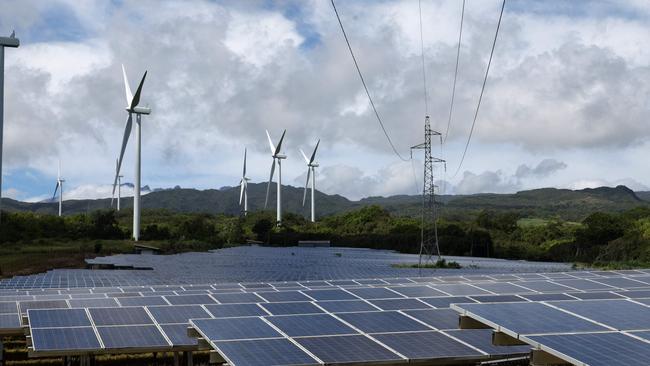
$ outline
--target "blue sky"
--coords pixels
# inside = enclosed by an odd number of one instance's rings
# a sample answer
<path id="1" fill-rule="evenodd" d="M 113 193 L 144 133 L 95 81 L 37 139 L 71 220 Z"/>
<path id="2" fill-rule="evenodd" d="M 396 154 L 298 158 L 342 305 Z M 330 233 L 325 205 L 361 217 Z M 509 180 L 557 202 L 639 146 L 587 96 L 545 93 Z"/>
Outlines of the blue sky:
<path id="1" fill-rule="evenodd" d="M 254 182 L 266 181 L 270 161 L 264 130 L 268 128 L 274 137 L 287 128 L 283 182 L 302 186 L 306 169 L 297 148 L 310 149 L 318 138 L 322 139 L 317 189 L 355 199 L 372 195 L 413 194 L 421 175 L 421 156 L 412 162 L 402 162 L 393 155 L 369 106 L 328 1 L 178 1 L 9 1 L 0 15 L 0 31 L 8 33 L 15 28 L 22 47 L 6 51 L 5 120 L 3 195 L 22 200 L 38 200 L 51 196 L 60 159 L 69 199 L 110 196 L 110 184 L 126 118 L 120 65 L 124 63 L 133 87 L 143 70 L 150 70 L 141 100 L 154 111 L 143 120 L 143 184 L 159 187 L 217 188 L 238 183 L 244 146 L 249 149 L 249 172 Z M 449 163 L 436 173 L 448 193 L 507 192 L 547 186 L 573 188 L 625 184 L 636 190 L 648 189 L 650 177 L 643 158 L 648 150 L 650 51 L 646 45 L 650 27 L 650 5 L 645 1 L 508 1 L 476 131 L 460 173 L 454 177 L 470 126 L 501 1 L 468 2 L 459 69 L 458 88 L 449 141 L 435 150 Z M 395 144 L 404 156 L 420 141 L 424 108 L 417 0 L 351 1 L 337 3 L 370 90 Z M 433 127 L 442 130 L 446 128 L 460 14 L 460 1 L 423 1 L 425 57 Z M 129 145 L 123 169 L 126 181 L 132 181 L 133 145 Z"/>

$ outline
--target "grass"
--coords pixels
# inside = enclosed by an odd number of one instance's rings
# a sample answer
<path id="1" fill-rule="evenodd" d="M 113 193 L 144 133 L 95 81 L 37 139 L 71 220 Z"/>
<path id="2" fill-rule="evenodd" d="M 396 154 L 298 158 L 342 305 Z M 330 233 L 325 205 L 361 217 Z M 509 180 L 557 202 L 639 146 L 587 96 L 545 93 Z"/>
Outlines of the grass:
<path id="1" fill-rule="evenodd" d="M 415 268 L 438 269 L 459 269 L 463 267 L 460 264 L 454 261 L 450 261 L 448 262 L 444 259 L 440 259 L 434 263 L 428 263 L 420 266 L 416 263 L 414 264 L 410 263 L 404 264 L 396 264 L 390 265 L 394 268 Z"/>

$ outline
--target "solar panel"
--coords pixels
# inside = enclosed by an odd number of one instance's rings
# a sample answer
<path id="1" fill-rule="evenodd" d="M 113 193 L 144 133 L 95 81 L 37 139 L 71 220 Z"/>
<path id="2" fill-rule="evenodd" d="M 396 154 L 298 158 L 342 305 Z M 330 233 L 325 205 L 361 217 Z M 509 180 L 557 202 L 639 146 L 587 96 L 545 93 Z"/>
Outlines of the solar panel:
<path id="1" fill-rule="evenodd" d="M 477 288 L 467 284 L 440 284 L 442 285 L 435 284 L 437 285 L 432 285 L 432 287 L 446 294 L 453 296 L 479 295 L 487 295 L 491 293 L 482 289 Z"/>
<path id="2" fill-rule="evenodd" d="M 260 305 L 273 315 L 305 314 L 323 313 L 323 310 L 322 310 L 310 302 L 282 302 L 280 303 L 264 303 Z"/>
<path id="3" fill-rule="evenodd" d="M 521 302 L 526 300 L 522 298 L 515 295 L 482 295 L 478 296 L 471 296 L 471 298 L 481 303 L 485 303 L 506 302 Z"/>
<path id="4" fill-rule="evenodd" d="M 563 292 L 573 290 L 566 286 L 556 283 L 548 281 L 526 281 L 524 282 L 514 282 L 518 285 L 535 291 L 546 292 Z"/>
<path id="5" fill-rule="evenodd" d="M 579 290 L 612 290 L 612 287 L 586 279 L 567 279 L 565 280 L 555 280 L 554 282 Z"/>
<path id="6" fill-rule="evenodd" d="M 123 308 L 90 308 L 89 311 L 95 325 L 100 326 L 125 325 L 136 325 L 153 324 L 152 320 L 143 307 L 125 307 Z"/>
<path id="7" fill-rule="evenodd" d="M 18 307 L 16 302 L 0 302 L 0 314 L 14 313 L 18 313 Z"/>
<path id="8" fill-rule="evenodd" d="M 397 310 L 420 309 L 431 309 L 432 307 L 427 304 L 412 298 L 404 298 L 400 299 L 392 299 L 370 300 L 372 304 L 384 310 Z"/>
<path id="9" fill-rule="evenodd" d="M 614 328 L 618 330 L 641 330 L 650 329 L 650 307 L 634 303 L 627 300 L 595 300 L 591 301 L 569 301 L 553 302 L 552 305 L 590 319 Z"/>
<path id="10" fill-rule="evenodd" d="M 386 311 L 384 312 L 347 313 L 337 314 L 337 316 L 361 331 L 367 333 L 401 332 L 406 331 L 413 331 L 430 330 L 430 328 L 400 313 L 392 311 Z"/>
<path id="11" fill-rule="evenodd" d="M 205 307 L 215 318 L 226 317 L 237 317 L 254 316 L 258 316 L 269 315 L 261 307 L 256 304 L 219 304 L 217 305 L 206 305 Z"/>
<path id="12" fill-rule="evenodd" d="M 147 308 L 153 317 L 159 324 L 182 323 L 188 323 L 190 319 L 197 319 L 212 318 L 200 305 L 177 305 L 175 306 L 152 306 Z"/>
<path id="13" fill-rule="evenodd" d="M 215 342 L 215 345 L 219 351 L 226 359 L 230 365 L 259 366 L 265 366 L 270 365 L 279 366 L 302 365 L 306 366 L 311 365 L 319 365 L 319 363 L 305 352 L 287 339 L 264 339 L 262 340 L 245 340 L 222 342 Z"/>
<path id="14" fill-rule="evenodd" d="M 44 309 L 40 310 L 29 310 L 28 312 L 29 324 L 31 328 L 49 328 L 72 327 L 79 327 L 90 326 L 92 325 L 85 310 L 83 309 Z"/>
<path id="15" fill-rule="evenodd" d="M 532 292 L 531 290 L 509 283 L 479 283 L 474 285 L 484 290 L 498 294 L 511 294 L 528 293 Z"/>
<path id="16" fill-rule="evenodd" d="M 635 332 L 630 332 L 630 334 L 650 341 L 650 331 L 637 331 Z"/>
<path id="17" fill-rule="evenodd" d="M 330 315 L 326 314 L 313 314 L 309 315 L 303 315 L 281 316 L 268 317 L 267 320 L 290 337 L 317 336 L 351 334 L 356 334 L 358 332 Z"/>
<path id="18" fill-rule="evenodd" d="M 438 329 L 457 329 L 459 325 L 459 314 L 455 311 L 451 309 L 432 309 L 430 310 L 416 310 L 404 311 L 404 313 L 420 321 Z"/>
<path id="19" fill-rule="evenodd" d="M 351 335 L 349 336 L 337 336 L 297 338 L 296 341 L 321 360 L 327 364 L 361 362 L 370 363 L 374 362 L 391 361 L 396 362 L 400 361 L 405 362 L 403 358 L 388 350 L 388 349 L 363 335 Z"/>
<path id="20" fill-rule="evenodd" d="M 145 296 L 141 297 L 135 297 L 121 298 L 117 300 L 121 305 L 125 307 L 134 306 L 146 306 L 165 305 L 169 304 L 167 303 L 162 296 Z"/>
<path id="21" fill-rule="evenodd" d="M 566 294 L 556 293 L 550 293 L 548 294 L 529 294 L 519 295 L 522 297 L 531 301 L 547 301 L 568 300 L 572 300 L 576 299 Z"/>
<path id="22" fill-rule="evenodd" d="M 364 301 L 360 300 L 346 300 L 338 301 L 334 301 L 320 301 L 316 304 L 322 308 L 329 312 L 333 313 L 344 312 L 354 312 L 375 311 L 379 309 Z"/>
<path id="23" fill-rule="evenodd" d="M 65 308 L 69 307 L 65 300 L 50 300 L 48 301 L 23 301 L 19 302 L 20 309 L 22 314 L 27 314 L 28 309 L 48 309 Z"/>
<path id="24" fill-rule="evenodd" d="M 214 294 L 211 296 L 221 303 L 253 303 L 264 302 L 261 298 L 253 293 L 230 293 L 228 294 Z"/>
<path id="25" fill-rule="evenodd" d="M 21 327 L 21 319 L 18 313 L 14 314 L 0 314 L 0 328 L 9 330 L 10 329 L 16 329 Z"/>
<path id="26" fill-rule="evenodd" d="M 261 292 L 257 294 L 266 300 L 266 301 L 271 302 L 278 302 L 301 301 L 310 301 L 311 299 L 301 293 L 297 291 L 282 291 L 278 292 Z"/>
<path id="27" fill-rule="evenodd" d="M 610 286 L 627 289 L 628 288 L 632 289 L 633 288 L 647 287 L 649 284 L 639 281 L 632 279 L 619 277 L 617 278 L 600 278 L 594 279 L 594 281 Z M 613 274 L 608 272 L 608 276 Z"/>
<path id="28" fill-rule="evenodd" d="M 620 333 L 593 333 L 589 334 L 573 334 L 532 336 L 526 337 L 531 341 L 536 343 L 542 345 L 542 349 L 550 349 L 565 356 L 564 358 L 574 363 L 587 364 L 591 366 L 622 366 L 646 364 L 650 363 L 650 348 L 648 343 Z"/>
<path id="29" fill-rule="evenodd" d="M 32 343 L 34 351 L 53 351 L 72 350 L 76 351 L 87 350 L 96 350 L 101 348 L 100 344 L 92 327 L 77 327 L 73 328 L 57 328 L 35 329 L 31 330 Z"/>
<path id="30" fill-rule="evenodd" d="M 479 320 L 488 322 L 515 333 L 522 334 L 533 334 L 550 333 L 604 331 L 608 329 L 606 328 L 556 309 L 550 307 L 540 303 L 527 302 L 527 303 L 470 304 L 466 304 L 454 305 L 454 307 L 461 309 L 472 314 L 473 318 L 480 318 Z"/>
<path id="31" fill-rule="evenodd" d="M 460 297 L 453 296 L 449 297 L 445 297 L 423 298 L 419 299 L 428 304 L 437 308 L 449 308 L 451 304 L 456 303 L 475 303 L 477 302 L 468 297 Z"/>
<path id="32" fill-rule="evenodd" d="M 401 354 L 412 360 L 424 359 L 469 358 L 487 358 L 482 353 L 439 332 L 432 331 L 426 332 L 411 332 L 388 334 L 382 334 L 372 335 L 375 339 Z"/>
<path id="33" fill-rule="evenodd" d="M 404 298 L 404 296 L 386 288 L 381 288 L 358 288 L 348 289 L 348 291 L 357 296 L 364 299 L 381 299 L 400 298 Z"/>
<path id="34" fill-rule="evenodd" d="M 528 355 L 532 347 L 528 345 L 506 346 L 495 346 L 492 342 L 492 336 L 493 330 L 489 329 L 465 329 L 461 330 L 446 330 L 443 332 L 457 339 L 481 350 L 491 355 L 506 355 L 510 356 L 521 355 Z"/>
<path id="35" fill-rule="evenodd" d="M 623 297 L 617 294 L 610 292 L 598 291 L 600 292 L 588 292 L 580 293 L 578 292 L 570 293 L 570 295 L 579 299 L 587 300 L 592 299 L 619 299 L 623 298 Z"/>
<path id="36" fill-rule="evenodd" d="M 322 289 L 318 290 L 307 290 L 302 292 L 312 298 L 319 301 L 326 300 L 358 300 L 359 298 L 345 291 L 338 289 Z"/>
<path id="37" fill-rule="evenodd" d="M 271 338 L 282 337 L 278 332 L 260 318 L 249 317 L 247 318 L 231 318 L 209 319 L 191 320 L 191 323 L 208 339 L 214 341 L 227 340 L 248 339 Z"/>
<path id="38" fill-rule="evenodd" d="M 190 337 L 188 335 L 188 324 L 162 324 L 161 327 L 163 331 L 172 344 L 172 346 L 178 347 L 181 346 L 195 346 L 199 343 L 196 338 Z"/>
<path id="39" fill-rule="evenodd" d="M 70 307 L 75 308 L 100 307 L 115 307 L 119 306 L 116 300 L 112 298 L 99 298 L 95 299 L 79 299 L 69 300 Z"/>
<path id="40" fill-rule="evenodd" d="M 445 296 L 445 294 L 441 292 L 426 286 L 406 286 L 402 287 L 391 287 L 392 290 L 397 292 L 405 296 L 410 297 L 428 297 L 441 296 Z"/>
<path id="41" fill-rule="evenodd" d="M 204 295 L 193 295 L 171 296 L 165 296 L 165 298 L 170 304 L 175 305 L 181 305 L 204 304 L 213 304 L 217 302 L 213 298 L 206 294 Z"/>
<path id="42" fill-rule="evenodd" d="M 618 295 L 619 294 L 626 297 L 637 299 L 646 298 L 650 298 L 650 290 L 629 290 L 631 291 L 618 292 Z"/>
<path id="43" fill-rule="evenodd" d="M 167 347 L 170 345 L 156 326 L 152 325 L 139 325 L 135 326 L 124 326 L 96 327 L 101 338 L 105 348 L 110 349 L 133 348 L 144 348 L 148 349 L 160 347 Z"/>

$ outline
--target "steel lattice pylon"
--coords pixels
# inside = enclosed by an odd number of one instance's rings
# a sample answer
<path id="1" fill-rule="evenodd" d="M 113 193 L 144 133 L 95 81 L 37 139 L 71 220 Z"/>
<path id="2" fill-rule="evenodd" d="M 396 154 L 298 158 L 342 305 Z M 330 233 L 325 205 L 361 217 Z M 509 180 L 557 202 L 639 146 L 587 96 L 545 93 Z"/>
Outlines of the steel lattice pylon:
<path id="1" fill-rule="evenodd" d="M 430 125 L 429 116 L 425 116 L 425 120 L 424 133 L 425 139 L 424 143 L 414 146 L 410 149 L 423 149 L 425 154 L 424 161 L 423 189 L 422 194 L 422 211 L 421 234 L 421 240 L 419 264 L 420 267 L 432 263 L 434 254 L 440 260 L 440 254 L 437 229 L 437 210 L 435 198 L 434 169 L 434 163 L 445 163 L 444 160 L 437 158 L 432 155 L 432 136 L 442 136 L 439 132 L 432 130 Z"/>

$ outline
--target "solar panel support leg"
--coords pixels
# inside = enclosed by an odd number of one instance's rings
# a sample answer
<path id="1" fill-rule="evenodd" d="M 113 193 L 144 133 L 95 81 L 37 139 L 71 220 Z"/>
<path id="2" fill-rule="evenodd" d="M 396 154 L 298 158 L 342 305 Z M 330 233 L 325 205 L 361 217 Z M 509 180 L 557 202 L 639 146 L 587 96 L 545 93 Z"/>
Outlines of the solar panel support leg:
<path id="1" fill-rule="evenodd" d="M 187 366 L 193 366 L 193 353 L 192 351 L 189 351 L 185 352 L 186 356 L 187 364 Z"/>
<path id="2" fill-rule="evenodd" d="M 492 333 L 492 344 L 496 346 L 508 346 L 525 345 L 528 344 L 503 332 L 496 331 Z"/>
<path id="3" fill-rule="evenodd" d="M 174 362 L 174 366 L 180 366 L 180 361 L 179 352 L 174 352 L 173 355 Z"/>
<path id="4" fill-rule="evenodd" d="M 567 362 L 559 358 L 544 351 L 540 350 L 532 350 L 530 358 L 530 366 L 548 366 L 565 365 L 569 365 Z"/>
<path id="5" fill-rule="evenodd" d="M 490 327 L 470 317 L 463 315 L 462 314 L 459 318 L 459 329 L 490 329 Z"/>

